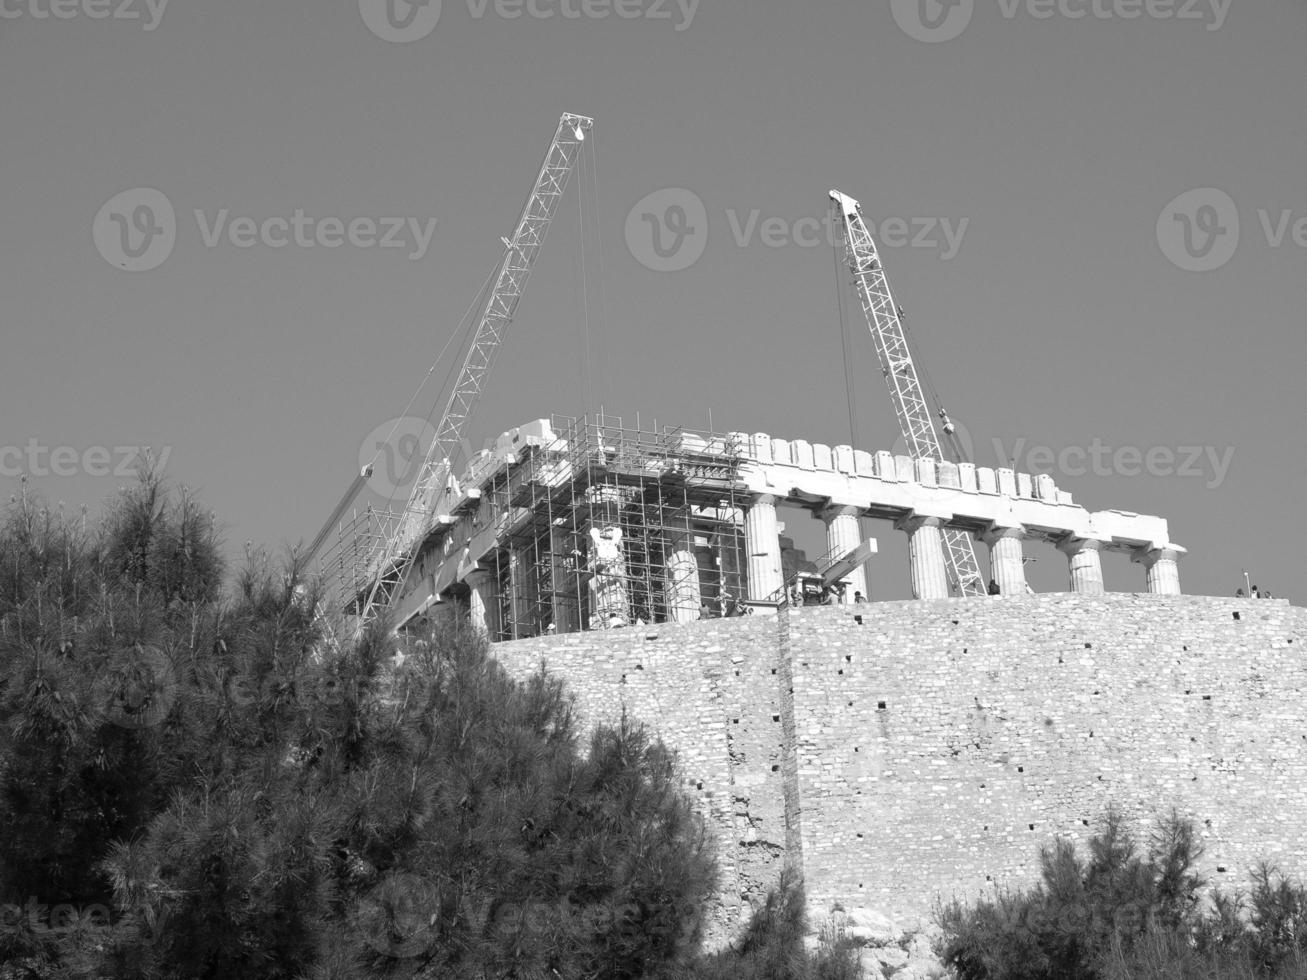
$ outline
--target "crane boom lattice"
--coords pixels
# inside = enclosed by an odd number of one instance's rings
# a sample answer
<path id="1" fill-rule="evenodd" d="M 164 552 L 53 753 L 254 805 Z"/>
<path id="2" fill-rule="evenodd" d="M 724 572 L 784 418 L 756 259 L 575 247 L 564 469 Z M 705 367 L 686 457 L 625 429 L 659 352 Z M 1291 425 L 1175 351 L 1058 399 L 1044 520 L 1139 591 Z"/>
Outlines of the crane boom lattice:
<path id="1" fill-rule="evenodd" d="M 843 230 L 844 250 L 863 311 L 869 326 L 909 455 L 915 459 L 944 460 L 944 456 L 931 408 L 927 401 L 907 340 L 906 333 L 874 240 L 863 220 L 858 202 L 836 190 L 831 190 L 833 222 Z M 987 594 L 971 539 L 966 531 L 947 527 L 943 533 L 946 558 L 953 587 L 958 594 L 966 596 Z"/>
<path id="2" fill-rule="evenodd" d="M 504 255 L 464 361 L 406 505 L 389 534 L 380 539 L 367 577 L 371 585 L 359 608 L 360 623 L 367 624 L 397 596 L 418 550 L 432 526 L 440 502 L 452 489 L 454 469 L 464 445 L 466 424 L 476 410 L 499 349 L 508 331 L 579 154 L 579 149 L 593 125 L 593 119 L 568 113 L 563 115 L 511 240 L 504 238 Z"/>

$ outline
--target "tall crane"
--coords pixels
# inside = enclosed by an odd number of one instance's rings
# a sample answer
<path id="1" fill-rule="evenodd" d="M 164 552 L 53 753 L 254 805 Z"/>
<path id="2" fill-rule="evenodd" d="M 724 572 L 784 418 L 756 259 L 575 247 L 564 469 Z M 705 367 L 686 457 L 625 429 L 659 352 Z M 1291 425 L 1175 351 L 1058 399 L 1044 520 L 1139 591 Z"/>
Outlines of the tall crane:
<path id="1" fill-rule="evenodd" d="M 379 542 L 368 563 L 367 594 L 359 599 L 359 624 L 366 625 L 403 593 L 404 583 L 444 497 L 455 490 L 454 469 L 464 443 L 466 424 L 475 412 L 499 350 L 508 331 L 587 134 L 593 127 L 593 119 L 565 112 L 561 118 L 512 237 L 503 239 L 504 253 L 460 371 L 404 509 L 392 525 L 393 530 Z M 366 468 L 355 487 L 367 476 Z"/>
<path id="2" fill-rule="evenodd" d="M 910 456 L 915 459 L 944 460 L 944 456 L 934 414 L 928 404 L 910 351 L 900 311 L 894 299 L 875 243 L 862 218 L 859 202 L 837 190 L 830 190 L 832 225 L 841 228 L 845 255 L 873 340 Z M 946 528 L 943 535 L 947 563 L 954 590 L 964 596 L 987 594 L 969 533 L 959 529 Z M 954 437 L 955 428 L 941 406 L 938 412 L 955 461 L 963 461 L 960 443 Z"/>

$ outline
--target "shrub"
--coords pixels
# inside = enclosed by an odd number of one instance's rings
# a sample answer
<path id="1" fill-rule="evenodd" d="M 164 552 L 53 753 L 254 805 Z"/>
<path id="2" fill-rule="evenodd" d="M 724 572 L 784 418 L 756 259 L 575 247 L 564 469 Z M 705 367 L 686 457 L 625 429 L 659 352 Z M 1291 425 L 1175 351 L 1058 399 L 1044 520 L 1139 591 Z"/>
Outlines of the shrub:
<path id="1" fill-rule="evenodd" d="M 937 919 L 947 935 L 944 962 L 955 969 L 960 980 L 1090 980 L 1236 978 L 1279 980 L 1307 976 L 1307 890 L 1282 878 L 1265 864 L 1256 871 L 1247 905 L 1242 895 L 1212 891 L 1207 909 L 1201 903 L 1204 881 L 1192 871 L 1201 851 L 1193 824 L 1174 813 L 1160 822 L 1143 854 L 1118 813 L 1110 808 L 1089 845 L 1089 857 L 1082 860 L 1071 843 L 1062 839 L 1041 849 L 1041 881 L 1028 891 L 1006 893 L 970 904 L 954 901 L 937 908 Z"/>

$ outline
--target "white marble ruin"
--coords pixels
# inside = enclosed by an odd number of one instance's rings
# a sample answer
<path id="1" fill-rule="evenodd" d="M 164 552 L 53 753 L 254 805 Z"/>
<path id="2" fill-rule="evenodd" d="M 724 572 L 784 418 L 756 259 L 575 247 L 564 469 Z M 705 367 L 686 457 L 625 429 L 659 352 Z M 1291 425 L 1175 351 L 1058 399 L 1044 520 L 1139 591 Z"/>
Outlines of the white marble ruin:
<path id="1" fill-rule="evenodd" d="M 743 519 L 748 557 L 749 598 L 759 602 L 783 587 L 777 504 L 788 503 L 809 508 L 825 522 L 831 551 L 858 547 L 860 519 L 882 519 L 909 536 L 910 574 L 914 598 L 939 599 L 950 596 L 943 542 L 944 528 L 963 529 L 988 548 L 992 575 L 1003 594 L 1025 592 L 1024 551 L 1029 543 L 1049 544 L 1068 556 L 1070 589 L 1091 595 L 1105 591 L 1101 553 L 1122 552 L 1144 566 L 1149 593 L 1180 594 L 1178 562 L 1186 550 L 1170 541 L 1166 519 L 1117 510 L 1089 512 L 1056 486 L 1051 476 L 928 460 L 756 434 L 732 433 L 716 447 L 698 435 L 680 434 L 683 447 L 699 453 L 717 451 L 740 458 L 739 480 L 748 487 Z M 546 420 L 537 420 L 502 434 L 490 450 L 477 454 L 446 498 L 421 551 L 422 574 L 415 589 L 400 600 L 400 623 L 438 602 L 456 582 L 471 588 L 473 617 L 489 630 L 484 564 L 525 510 L 510 510 L 491 517 L 481 492 L 491 477 L 520 464 L 524 452 L 537 451 L 558 462 L 542 468 L 552 486 L 572 479 L 566 446 Z M 590 607 L 605 624 L 610 607 L 622 606 L 620 528 L 592 527 L 595 582 Z M 680 566 L 693 560 L 673 547 L 668 575 L 675 591 L 674 619 L 693 619 L 698 593 Z M 848 573 L 846 593 L 869 595 L 864 567 Z"/>

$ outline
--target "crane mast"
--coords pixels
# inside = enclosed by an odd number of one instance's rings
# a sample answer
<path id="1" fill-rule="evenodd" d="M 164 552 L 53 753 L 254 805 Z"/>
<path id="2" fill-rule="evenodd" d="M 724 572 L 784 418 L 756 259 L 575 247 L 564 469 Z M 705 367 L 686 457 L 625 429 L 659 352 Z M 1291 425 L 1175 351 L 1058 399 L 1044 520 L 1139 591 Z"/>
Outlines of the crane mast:
<path id="1" fill-rule="evenodd" d="M 508 331 L 579 154 L 579 148 L 593 126 L 593 119 L 565 112 L 561 118 L 537 178 L 511 239 L 504 239 L 504 255 L 464 361 L 410 495 L 392 534 L 377 547 L 367 597 L 360 603 L 360 624 L 368 623 L 397 596 L 444 496 L 453 490 L 453 468 L 463 447 L 467 422 L 475 412 L 500 347 Z"/>
<path id="2" fill-rule="evenodd" d="M 933 414 L 925 396 L 907 341 L 906 333 L 875 243 L 863 220 L 859 202 L 836 190 L 830 192 L 833 223 L 842 229 L 845 254 L 890 392 L 902 434 L 912 458 L 940 460 L 944 458 Z M 945 554 L 954 588 L 961 596 L 984 595 L 986 591 L 970 536 L 960 529 L 947 528 L 943 534 Z"/>

